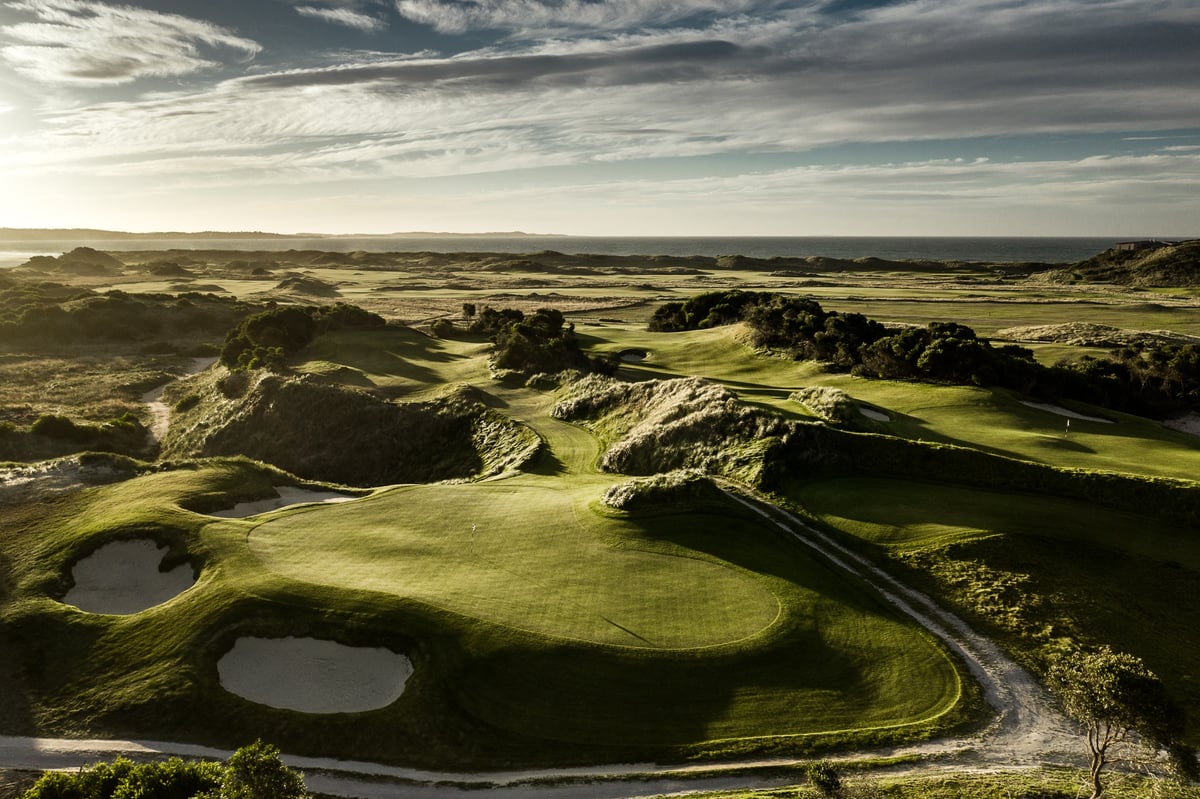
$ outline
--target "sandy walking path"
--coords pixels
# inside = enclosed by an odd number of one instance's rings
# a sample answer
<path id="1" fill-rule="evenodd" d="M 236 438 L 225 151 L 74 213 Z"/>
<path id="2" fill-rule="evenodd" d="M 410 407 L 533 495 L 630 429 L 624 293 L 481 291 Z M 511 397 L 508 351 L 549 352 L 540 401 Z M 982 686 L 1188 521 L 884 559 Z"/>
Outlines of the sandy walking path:
<path id="1" fill-rule="evenodd" d="M 168 430 L 172 410 L 162 400 L 162 396 L 166 387 L 176 381 L 170 381 L 149 391 L 142 395 L 141 402 L 147 405 L 151 420 L 148 430 L 152 444 L 160 442 Z M 217 361 L 215 357 L 193 358 L 177 380 L 181 380 L 204 371 Z"/>

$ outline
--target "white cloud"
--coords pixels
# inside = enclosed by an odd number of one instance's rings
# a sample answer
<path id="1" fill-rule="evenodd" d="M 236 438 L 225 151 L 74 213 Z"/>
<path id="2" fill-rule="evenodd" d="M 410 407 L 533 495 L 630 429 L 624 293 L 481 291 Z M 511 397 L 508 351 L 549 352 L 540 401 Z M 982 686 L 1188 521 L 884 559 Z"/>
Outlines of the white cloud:
<path id="1" fill-rule="evenodd" d="M 474 29 L 494 29 L 539 32 L 562 30 L 622 30 L 648 25 L 666 25 L 704 14 L 732 16 L 753 11 L 762 11 L 795 4 L 762 0 L 452 0 L 396 0 L 396 8 L 401 15 L 415 22 L 428 25 L 441 32 L 458 33 Z"/>
<path id="2" fill-rule="evenodd" d="M 255 42 L 216 25 L 178 15 L 161 13 L 126 5 L 112 5 L 94 0 L 23 0 L 7 4 L 10 9 L 32 13 L 39 21 L 10 25 L 1 30 L 6 37 L 19 43 L 0 48 L 0 55 L 20 73 L 39 82 L 82 85 L 127 83 L 143 77 L 181 76 L 220 65 L 200 54 L 200 46 L 233 50 L 244 56 L 254 56 L 262 48 Z"/>
<path id="3" fill-rule="evenodd" d="M 315 6 L 305 5 L 296 7 L 296 11 L 301 15 L 368 32 L 381 30 L 386 27 L 385 21 L 367 14 L 347 8 L 330 8 Z"/>

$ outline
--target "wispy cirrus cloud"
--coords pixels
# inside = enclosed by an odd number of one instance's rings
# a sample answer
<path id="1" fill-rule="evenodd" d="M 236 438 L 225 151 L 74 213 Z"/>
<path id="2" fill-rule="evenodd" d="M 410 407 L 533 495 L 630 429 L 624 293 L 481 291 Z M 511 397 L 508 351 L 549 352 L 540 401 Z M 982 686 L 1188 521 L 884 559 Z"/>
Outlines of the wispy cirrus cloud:
<path id="1" fill-rule="evenodd" d="M 386 21 L 377 17 L 350 8 L 342 7 L 331 8 L 322 6 L 302 5 L 294 7 L 299 15 L 321 20 L 327 22 L 368 32 L 380 31 L 386 28 Z"/>
<path id="2" fill-rule="evenodd" d="M 217 25 L 175 14 L 167 14 L 127 5 L 114 5 L 94 0 L 21 0 L 7 4 L 9 9 L 34 15 L 37 21 L 17 23 L 0 29 L 4 38 L 18 43 L 0 47 L 0 56 L 18 72 L 38 82 L 73 85 L 124 84 L 145 77 L 181 76 L 220 65 L 200 52 L 202 47 L 235 51 L 245 58 L 256 55 L 261 49 L 257 43 Z"/>
<path id="3" fill-rule="evenodd" d="M 698 17 L 717 15 L 725 17 L 786 7 L 795 7 L 797 3 L 778 0 L 396 0 L 397 11 L 409 20 L 430 26 L 443 33 L 458 33 L 475 29 L 512 30 L 531 32 L 574 30 L 624 30 L 650 25 L 667 25 Z"/>

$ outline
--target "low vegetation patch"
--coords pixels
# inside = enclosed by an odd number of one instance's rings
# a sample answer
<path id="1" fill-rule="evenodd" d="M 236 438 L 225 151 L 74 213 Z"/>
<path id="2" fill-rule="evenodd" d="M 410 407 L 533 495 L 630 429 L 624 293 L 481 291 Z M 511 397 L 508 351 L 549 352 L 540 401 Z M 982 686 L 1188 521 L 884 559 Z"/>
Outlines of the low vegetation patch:
<path id="1" fill-rule="evenodd" d="M 823 309 L 815 300 L 775 294 L 734 290 L 702 294 L 681 303 L 667 303 L 654 312 L 649 329 L 669 332 L 745 322 L 754 346 L 787 352 L 792 358 L 819 361 L 860 376 L 898 380 L 920 380 L 961 385 L 998 386 L 1047 400 L 1071 399 L 1127 412 L 1161 416 L 1200 406 L 1200 345 L 1141 343 L 1126 347 L 1101 360 L 1090 356 L 1049 368 L 1036 362 L 1033 351 L 1013 344 L 994 347 L 964 324 L 934 321 L 923 327 L 909 326 L 897 331 L 856 313 L 844 314 Z"/>
<path id="2" fill-rule="evenodd" d="M 711 479 L 698 470 L 685 469 L 635 479 L 612 486 L 604 494 L 601 500 L 604 505 L 620 510 L 633 511 L 661 511 L 682 505 L 698 505 L 723 501 L 723 494 Z"/>
<path id="3" fill-rule="evenodd" d="M 339 303 L 331 306 L 309 307 L 290 306 L 266 310 L 247 317 L 227 333 L 220 355 L 220 362 L 231 369 L 253 369 L 264 368 L 276 371 L 287 371 L 287 357 L 302 351 L 320 334 L 339 330 L 383 327 L 386 323 L 382 317 L 352 305 Z"/>
<path id="4" fill-rule="evenodd" d="M 1150 502 L 1120 513 L 1077 500 L 905 480 L 851 479 L 813 482 L 789 493 L 798 503 L 824 523 L 869 544 L 878 555 L 888 558 L 908 582 L 943 600 L 987 634 L 996 639 L 1035 673 L 1044 674 L 1063 652 L 1076 647 L 1110 647 L 1142 658 L 1189 713 L 1188 740 L 1200 741 L 1200 693 L 1193 678 L 1200 666 L 1189 621 L 1200 612 L 1200 535 L 1195 527 L 1166 523 L 1145 514 L 1158 503 Z"/>
<path id="5" fill-rule="evenodd" d="M 553 417 L 588 425 L 607 445 L 599 461 L 604 470 L 634 475 L 646 475 L 686 468 L 742 479 L 755 485 L 760 480 L 764 451 L 786 433 L 789 425 L 775 415 L 743 405 L 732 392 L 722 386 L 696 378 L 628 383 L 601 376 L 589 376 L 570 385 L 566 396 L 553 408 Z"/>
<path id="6" fill-rule="evenodd" d="M 429 481 L 494 474 L 530 459 L 539 450 L 538 438 L 530 430 L 482 404 L 470 388 L 455 389 L 436 400 L 420 403 L 392 403 L 373 394 L 328 383 L 311 376 L 292 377 L 268 373 L 230 373 L 219 370 L 188 383 L 187 394 L 161 446 L 164 458 L 242 455 L 271 463 L 303 478 L 360 486 Z"/>

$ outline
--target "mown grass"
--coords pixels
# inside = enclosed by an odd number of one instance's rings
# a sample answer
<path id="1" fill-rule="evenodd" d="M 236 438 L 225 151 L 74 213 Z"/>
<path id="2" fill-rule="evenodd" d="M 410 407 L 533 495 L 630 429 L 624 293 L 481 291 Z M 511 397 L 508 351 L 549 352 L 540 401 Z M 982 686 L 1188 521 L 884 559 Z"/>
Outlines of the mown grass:
<path id="1" fill-rule="evenodd" d="M 1200 741 L 1200 644 L 1192 621 L 1200 612 L 1200 530 L 1163 523 L 1149 516 L 1115 512 L 1074 500 L 897 480 L 849 479 L 814 482 L 798 487 L 790 496 L 824 524 L 872 545 L 904 571 L 906 577 L 949 602 L 1039 671 L 1058 646 L 1067 643 L 1087 645 L 1107 644 L 1142 657 L 1190 712 L 1190 741 Z"/>
<path id="2" fill-rule="evenodd" d="M 0 539 L 5 591 L 0 630 L 6 639 L 4 669 L 17 674 L 15 701 L 4 705 L 13 729 L 43 733 L 139 735 L 236 745 L 260 735 L 294 751 L 456 768 L 764 749 L 800 750 L 814 745 L 909 737 L 959 724 L 973 709 L 957 666 L 912 623 L 899 619 L 869 592 L 731 510 L 702 516 L 687 511 L 646 517 L 598 512 L 597 501 L 609 478 L 575 470 L 593 459 L 574 427 L 546 423 L 562 472 L 483 483 L 398 488 L 335 507 L 285 510 L 249 520 L 218 520 L 196 513 L 264 493 L 281 477 L 242 460 L 147 476 L 58 498 L 47 506 L 0 509 L 10 534 Z M 215 663 L 239 635 L 310 635 L 404 650 L 417 666 L 404 697 L 391 707 L 369 713 L 314 717 L 256 706 L 219 689 Z M 87 614 L 59 603 L 73 562 L 110 539 L 146 536 L 170 545 L 200 571 L 197 585 L 165 604 L 128 618 Z"/>

